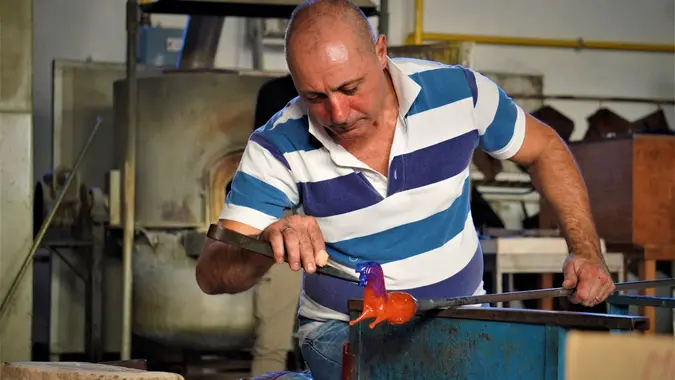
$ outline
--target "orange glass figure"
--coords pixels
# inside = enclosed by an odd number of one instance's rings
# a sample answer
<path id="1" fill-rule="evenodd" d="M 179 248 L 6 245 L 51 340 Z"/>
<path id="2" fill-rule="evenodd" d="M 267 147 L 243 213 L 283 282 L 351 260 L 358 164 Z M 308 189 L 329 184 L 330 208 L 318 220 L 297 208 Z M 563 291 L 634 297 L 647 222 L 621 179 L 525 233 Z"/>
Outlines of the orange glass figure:
<path id="1" fill-rule="evenodd" d="M 359 286 L 365 286 L 363 301 L 363 309 L 361 314 L 355 319 L 350 322 L 350 326 L 366 319 L 376 318 L 368 327 L 372 329 L 378 324 L 385 321 L 391 324 L 402 324 L 407 322 L 413 318 L 417 309 L 417 301 L 414 297 L 407 293 L 401 292 L 395 292 L 387 293 L 382 269 L 380 265 L 374 262 L 363 263 L 358 265 L 356 271 L 360 273 L 359 282 Z"/>

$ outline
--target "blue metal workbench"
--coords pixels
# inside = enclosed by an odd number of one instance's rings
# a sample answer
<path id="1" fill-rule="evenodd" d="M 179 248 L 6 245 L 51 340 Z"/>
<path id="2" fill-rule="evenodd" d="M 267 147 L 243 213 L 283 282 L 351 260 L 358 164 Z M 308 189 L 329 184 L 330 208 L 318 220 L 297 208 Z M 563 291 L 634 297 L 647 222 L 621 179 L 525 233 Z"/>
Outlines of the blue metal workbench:
<path id="1" fill-rule="evenodd" d="M 360 323 L 350 328 L 350 339 L 343 361 L 343 380 L 408 380 L 412 379 L 429 380 L 476 380 L 491 379 L 510 380 L 564 380 L 564 350 L 566 333 L 571 330 L 636 331 L 649 329 L 649 320 L 641 316 L 500 308 L 458 308 L 420 313 L 409 323 L 402 325 L 379 324 L 373 329 L 368 329 L 368 323 Z M 639 304 L 643 306 L 673 307 L 675 300 L 655 299 L 651 301 L 639 296 L 612 296 L 608 301 L 624 304 Z M 362 300 L 351 300 L 349 306 L 352 319 L 361 313 Z M 625 312 L 623 308 L 610 307 L 616 312 Z"/>

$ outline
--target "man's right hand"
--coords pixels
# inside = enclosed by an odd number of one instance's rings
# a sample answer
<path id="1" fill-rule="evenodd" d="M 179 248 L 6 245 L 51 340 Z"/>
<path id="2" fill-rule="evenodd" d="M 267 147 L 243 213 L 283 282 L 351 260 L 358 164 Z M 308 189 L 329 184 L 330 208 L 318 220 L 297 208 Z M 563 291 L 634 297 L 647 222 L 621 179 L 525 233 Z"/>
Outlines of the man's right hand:
<path id="1" fill-rule="evenodd" d="M 326 265 L 328 257 L 325 247 L 325 243 L 318 223 L 312 216 L 306 216 L 292 215 L 281 219 L 267 227 L 260 235 L 260 239 L 270 243 L 274 253 L 275 259 L 278 263 L 283 263 L 286 256 L 290 267 L 295 271 L 300 270 L 302 266 L 307 273 L 315 273 L 317 265 L 322 267 Z"/>

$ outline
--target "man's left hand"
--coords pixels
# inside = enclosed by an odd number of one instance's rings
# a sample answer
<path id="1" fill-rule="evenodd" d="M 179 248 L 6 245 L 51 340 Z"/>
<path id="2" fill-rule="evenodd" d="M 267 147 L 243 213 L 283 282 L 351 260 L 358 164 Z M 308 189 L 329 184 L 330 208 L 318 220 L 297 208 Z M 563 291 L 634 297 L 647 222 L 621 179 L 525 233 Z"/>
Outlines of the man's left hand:
<path id="1" fill-rule="evenodd" d="M 615 285 L 607 268 L 602 258 L 591 258 L 570 254 L 565 261 L 563 268 L 564 279 L 562 287 L 568 289 L 575 289 L 575 292 L 569 297 L 571 302 L 577 304 L 581 304 L 588 307 L 594 306 L 604 301 L 615 289 Z"/>

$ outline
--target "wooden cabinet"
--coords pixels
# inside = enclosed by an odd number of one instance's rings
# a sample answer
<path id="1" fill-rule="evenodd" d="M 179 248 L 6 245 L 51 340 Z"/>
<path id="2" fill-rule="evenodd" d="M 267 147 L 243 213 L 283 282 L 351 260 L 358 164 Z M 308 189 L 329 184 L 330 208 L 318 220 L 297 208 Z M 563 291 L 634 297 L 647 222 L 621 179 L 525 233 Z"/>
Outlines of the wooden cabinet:
<path id="1" fill-rule="evenodd" d="M 579 142 L 568 144 L 582 173 L 588 189 L 593 216 L 600 236 L 609 244 L 624 244 L 643 248 L 650 247 L 649 259 L 658 260 L 675 260 L 675 136 L 657 135 L 636 135 L 630 138 L 588 142 Z M 542 199 L 540 218 L 540 228 L 557 228 L 557 222 L 550 208 Z"/>

